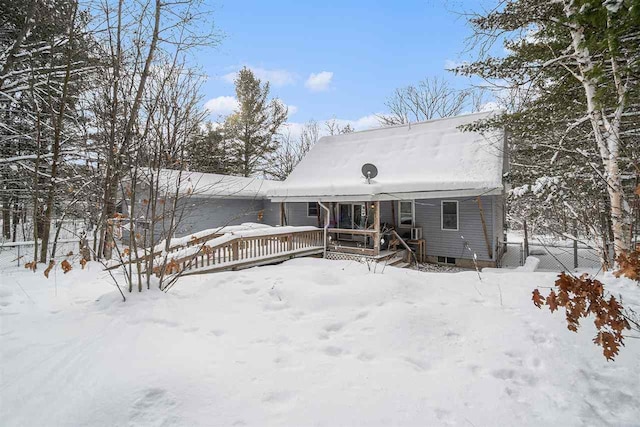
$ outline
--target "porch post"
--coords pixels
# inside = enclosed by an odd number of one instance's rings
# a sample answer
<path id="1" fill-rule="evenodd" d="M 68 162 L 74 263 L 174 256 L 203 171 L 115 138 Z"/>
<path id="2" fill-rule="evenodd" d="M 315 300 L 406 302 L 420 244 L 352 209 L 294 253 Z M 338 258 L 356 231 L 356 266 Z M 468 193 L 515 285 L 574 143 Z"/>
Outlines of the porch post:
<path id="1" fill-rule="evenodd" d="M 287 225 L 286 222 L 285 208 L 285 204 L 284 202 L 280 202 L 280 225 L 283 226 Z"/>
<path id="2" fill-rule="evenodd" d="M 379 255 L 380 249 L 380 202 L 375 200 L 374 205 L 374 253 L 376 256 Z"/>

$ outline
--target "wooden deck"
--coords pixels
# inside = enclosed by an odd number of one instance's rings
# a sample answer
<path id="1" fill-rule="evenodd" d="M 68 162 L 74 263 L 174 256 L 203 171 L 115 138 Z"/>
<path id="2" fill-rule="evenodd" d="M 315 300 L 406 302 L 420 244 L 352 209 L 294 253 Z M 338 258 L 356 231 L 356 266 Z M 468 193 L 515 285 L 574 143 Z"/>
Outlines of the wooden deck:
<path id="1" fill-rule="evenodd" d="M 309 227 L 276 227 L 267 229 L 249 230 L 235 233 L 207 235 L 170 247 L 168 251 L 156 252 L 145 257 L 141 257 L 128 262 L 142 264 L 144 270 L 150 267 L 155 275 L 169 278 L 173 276 L 199 274 L 242 269 L 281 262 L 289 259 L 324 254 L 324 229 Z M 380 250 L 379 245 L 369 245 L 374 247 L 364 247 L 354 242 L 349 243 L 335 240 L 327 244 L 327 251 L 358 255 L 362 255 L 380 262 L 384 262 L 397 257 L 399 251 Z M 328 229 L 329 233 L 342 233 L 375 238 L 379 233 L 375 230 Z M 124 266 L 119 264 L 108 268 L 112 269 Z"/>
<path id="2" fill-rule="evenodd" d="M 272 230 L 263 230 L 256 235 L 238 235 L 222 236 L 218 239 L 200 242 L 200 246 L 196 245 L 181 251 L 170 251 L 173 257 L 169 256 L 170 261 L 165 268 L 162 272 L 159 266 L 154 267 L 154 274 L 159 275 L 186 275 L 207 273 L 230 270 L 237 270 L 280 262 L 293 258 L 321 254 L 324 250 L 324 231 L 320 229 L 304 230 L 300 231 L 282 230 L 276 228 Z"/>

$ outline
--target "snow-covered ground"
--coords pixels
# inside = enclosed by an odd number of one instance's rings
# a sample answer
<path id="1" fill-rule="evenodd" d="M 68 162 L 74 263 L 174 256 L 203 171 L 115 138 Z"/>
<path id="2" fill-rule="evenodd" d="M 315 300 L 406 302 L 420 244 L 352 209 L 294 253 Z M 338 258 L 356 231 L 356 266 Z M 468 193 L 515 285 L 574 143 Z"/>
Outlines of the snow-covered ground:
<path id="1" fill-rule="evenodd" d="M 555 273 L 482 273 L 482 282 L 475 271 L 455 273 L 428 273 L 388 267 L 374 274 L 363 264 L 315 259 L 299 259 L 275 266 L 184 278 L 167 295 L 155 290 L 131 294 L 125 304 L 97 263 L 89 263 L 87 271 L 76 268 L 66 275 L 56 268 L 48 281 L 41 274 L 11 268 L 0 272 L 0 410 L 2 426 L 112 426 L 119 425 L 182 426 L 283 425 L 287 426 L 386 425 L 536 426 L 541 425 L 640 425 L 640 339 L 628 339 L 616 361 L 607 363 L 591 340 L 594 334 L 590 319 L 577 334 L 567 331 L 563 314 L 539 310 L 530 301 L 532 288 L 553 284 Z M 640 306 L 640 289 L 633 282 L 604 277 L 609 289 L 623 294 L 625 303 Z"/>

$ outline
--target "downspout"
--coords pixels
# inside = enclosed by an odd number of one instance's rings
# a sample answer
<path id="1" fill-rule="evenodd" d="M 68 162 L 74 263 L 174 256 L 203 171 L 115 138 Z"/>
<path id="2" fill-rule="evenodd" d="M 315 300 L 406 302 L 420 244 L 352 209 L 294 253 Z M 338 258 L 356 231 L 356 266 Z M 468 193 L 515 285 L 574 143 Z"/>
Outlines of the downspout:
<path id="1" fill-rule="evenodd" d="M 325 222 L 324 229 L 324 244 L 323 257 L 326 258 L 327 248 L 327 237 L 328 229 L 330 222 L 330 212 L 329 208 L 322 203 L 323 202 L 318 201 L 319 206 L 321 206 L 326 212 Z"/>

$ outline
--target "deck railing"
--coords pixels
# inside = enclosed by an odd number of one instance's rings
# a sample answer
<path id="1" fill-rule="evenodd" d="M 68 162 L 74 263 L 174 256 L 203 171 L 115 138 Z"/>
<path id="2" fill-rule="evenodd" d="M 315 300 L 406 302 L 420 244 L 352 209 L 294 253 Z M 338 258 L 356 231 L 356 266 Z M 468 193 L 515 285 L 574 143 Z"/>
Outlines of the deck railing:
<path id="1" fill-rule="evenodd" d="M 306 230 L 297 232 L 279 233 L 275 232 L 272 234 L 246 237 L 238 236 L 217 245 L 210 246 L 203 243 L 199 251 L 170 261 L 166 272 L 170 274 L 180 272 L 203 269 L 207 271 L 216 267 L 227 267 L 261 261 L 267 261 L 289 255 L 294 255 L 311 250 L 323 249 L 323 230 Z M 159 269 L 154 269 L 156 274 L 160 274 Z"/>
<path id="2" fill-rule="evenodd" d="M 375 249 L 372 247 L 366 247 L 368 242 L 368 238 L 371 238 L 372 245 L 373 247 L 373 242 L 376 237 L 376 231 L 371 229 L 353 229 L 333 228 L 329 228 L 327 231 L 332 234 L 347 234 L 365 236 L 365 247 L 357 247 L 337 244 L 333 243 L 330 248 L 331 249 L 341 252 L 350 253 L 373 256 L 377 255 Z"/>

